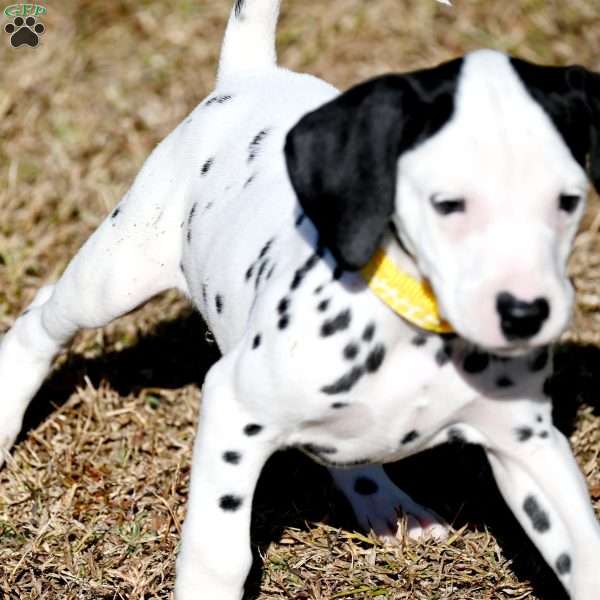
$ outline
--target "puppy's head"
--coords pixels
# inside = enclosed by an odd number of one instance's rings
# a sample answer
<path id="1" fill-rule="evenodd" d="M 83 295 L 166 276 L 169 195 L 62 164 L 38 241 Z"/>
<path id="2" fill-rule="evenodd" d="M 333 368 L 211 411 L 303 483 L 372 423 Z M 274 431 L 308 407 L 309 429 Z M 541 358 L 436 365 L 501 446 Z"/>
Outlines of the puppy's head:
<path id="1" fill-rule="evenodd" d="M 459 334 L 477 344 L 492 349 L 514 351 L 551 342 L 568 325 L 574 294 L 566 273 L 566 264 L 588 191 L 586 165 L 596 189 L 600 188 L 600 76 L 579 67 L 541 67 L 485 49 L 434 68 L 405 75 L 389 75 L 360 84 L 303 118 L 288 134 L 285 150 L 290 177 L 302 207 L 318 229 L 322 240 L 344 267 L 357 270 L 368 262 L 391 223 L 395 225 L 402 241 L 435 291 L 442 313 Z"/>

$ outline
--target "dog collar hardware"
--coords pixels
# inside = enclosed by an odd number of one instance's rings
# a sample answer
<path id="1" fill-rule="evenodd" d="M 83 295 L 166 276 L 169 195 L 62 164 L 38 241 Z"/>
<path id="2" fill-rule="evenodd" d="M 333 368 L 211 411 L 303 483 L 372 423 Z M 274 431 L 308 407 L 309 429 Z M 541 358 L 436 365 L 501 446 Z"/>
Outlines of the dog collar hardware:
<path id="1" fill-rule="evenodd" d="M 423 329 L 438 333 L 449 333 L 453 331 L 452 326 L 440 316 L 436 299 L 430 286 L 400 270 L 387 254 L 382 249 L 378 249 L 370 261 L 360 272 L 374 294 L 395 312 L 405 319 Z"/>

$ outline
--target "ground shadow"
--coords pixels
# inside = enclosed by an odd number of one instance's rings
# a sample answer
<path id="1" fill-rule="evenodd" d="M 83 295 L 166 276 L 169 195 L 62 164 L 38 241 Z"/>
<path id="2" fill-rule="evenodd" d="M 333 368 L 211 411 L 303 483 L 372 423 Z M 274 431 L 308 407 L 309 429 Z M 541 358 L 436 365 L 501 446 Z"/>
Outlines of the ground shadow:
<path id="1" fill-rule="evenodd" d="M 554 575 L 525 535 L 500 497 L 483 452 L 477 447 L 458 444 L 439 448 L 389 466 L 388 471 L 400 486 L 419 501 L 433 508 L 457 527 L 488 528 L 495 535 L 519 577 L 532 581 L 537 595 L 543 599 L 561 600 L 568 599 Z M 207 371 L 220 355 L 216 344 L 207 342 L 205 325 L 198 314 L 191 312 L 175 320 L 162 323 L 131 347 L 119 352 L 109 352 L 93 360 L 72 355 L 45 383 L 27 411 L 24 432 L 38 425 L 54 410 L 68 399 L 77 385 L 83 385 L 86 376 L 95 387 L 104 379 L 123 396 L 148 387 L 175 389 L 192 383 L 201 384 Z M 324 522 L 336 527 L 351 529 L 356 526 L 349 508 L 334 488 L 325 470 L 295 450 L 278 453 L 270 460 L 263 473 L 257 490 L 252 528 L 255 560 L 247 585 L 246 600 L 254 600 L 259 594 L 261 567 L 260 556 L 272 541 L 279 540 L 286 527 L 305 528 L 307 523 Z M 550 388 L 555 404 L 555 422 L 567 436 L 573 431 L 576 412 L 581 402 L 587 402 L 600 414 L 599 398 L 596 392 L 600 387 L 600 348 L 565 343 L 556 352 L 556 372 Z"/>
<path id="2" fill-rule="evenodd" d="M 110 382 L 111 387 L 124 397 L 145 388 L 177 389 L 189 384 L 201 385 L 209 368 L 220 356 L 217 345 L 208 341 L 207 328 L 199 314 L 190 310 L 179 318 L 158 324 L 151 333 L 140 338 L 136 344 L 123 350 L 107 352 L 96 358 L 88 359 L 78 355 L 70 355 L 64 364 L 54 371 L 42 387 L 30 405 L 25 415 L 24 425 L 18 442 L 25 436 L 26 432 L 36 427 L 54 411 L 65 403 L 78 386 L 84 386 L 86 376 L 96 388 L 103 380 Z"/>

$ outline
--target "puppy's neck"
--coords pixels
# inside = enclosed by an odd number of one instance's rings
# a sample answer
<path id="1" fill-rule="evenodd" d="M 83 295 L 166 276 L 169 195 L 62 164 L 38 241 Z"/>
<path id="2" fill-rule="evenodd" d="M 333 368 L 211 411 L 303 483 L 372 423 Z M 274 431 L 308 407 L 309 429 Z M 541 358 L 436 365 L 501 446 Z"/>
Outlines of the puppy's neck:
<path id="1" fill-rule="evenodd" d="M 400 237 L 395 229 L 392 225 L 385 233 L 380 246 L 381 248 L 397 266 L 401 270 L 412 277 L 420 281 L 425 281 L 417 266 L 415 261 L 402 242 Z"/>

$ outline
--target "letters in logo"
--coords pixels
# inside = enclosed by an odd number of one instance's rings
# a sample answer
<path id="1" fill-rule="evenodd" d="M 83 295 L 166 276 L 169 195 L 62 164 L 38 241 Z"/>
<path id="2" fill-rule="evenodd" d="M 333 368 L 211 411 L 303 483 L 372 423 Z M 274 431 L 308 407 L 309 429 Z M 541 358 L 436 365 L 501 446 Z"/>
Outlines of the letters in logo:
<path id="1" fill-rule="evenodd" d="M 4 13 L 6 16 L 11 17 L 22 16 L 20 17 L 31 16 L 36 16 L 43 15 L 47 13 L 47 9 L 44 7 L 37 4 L 15 4 L 9 6 L 5 8 Z"/>

